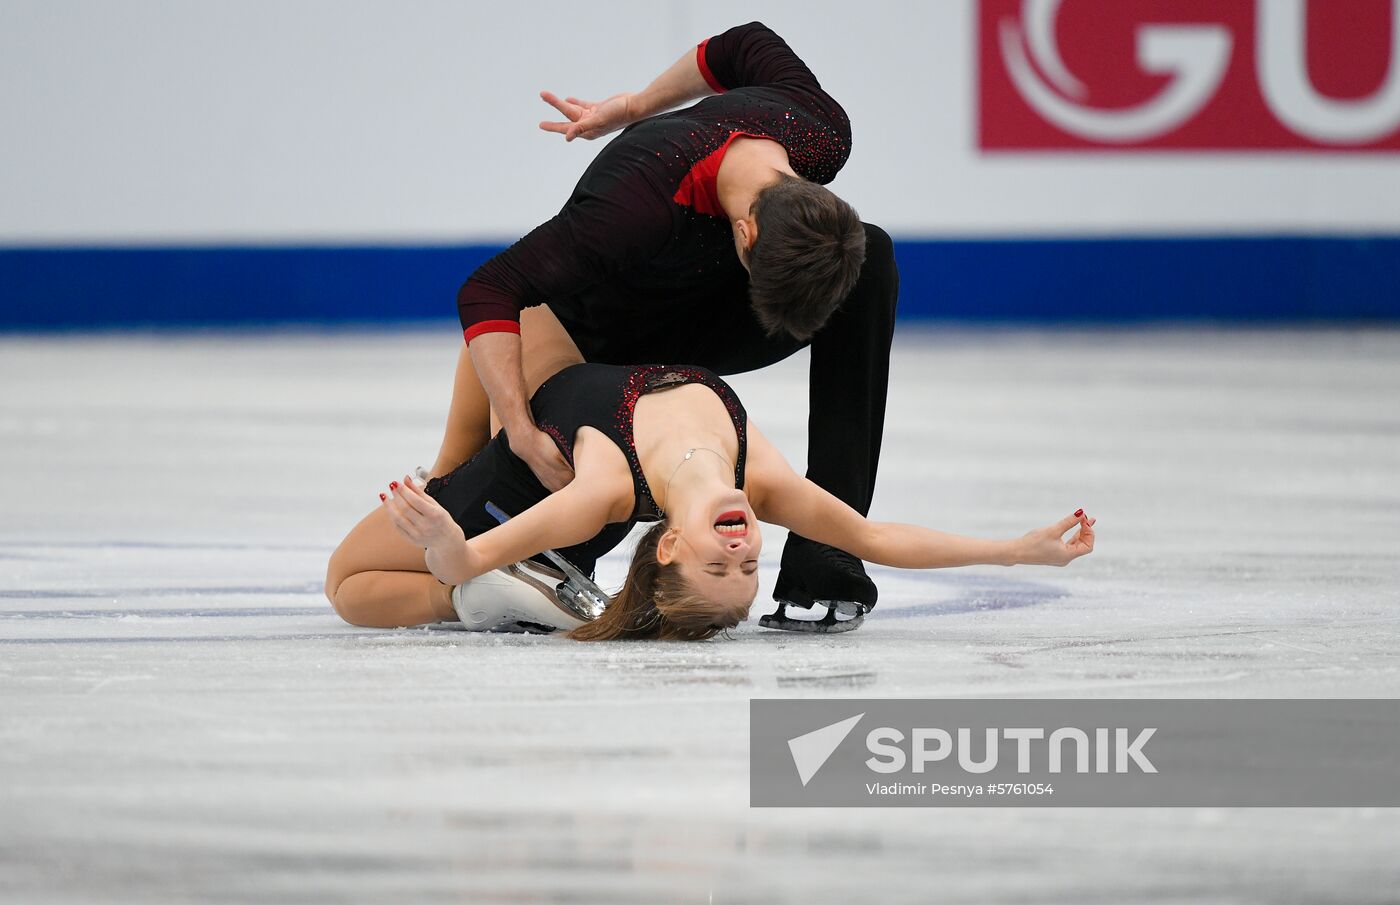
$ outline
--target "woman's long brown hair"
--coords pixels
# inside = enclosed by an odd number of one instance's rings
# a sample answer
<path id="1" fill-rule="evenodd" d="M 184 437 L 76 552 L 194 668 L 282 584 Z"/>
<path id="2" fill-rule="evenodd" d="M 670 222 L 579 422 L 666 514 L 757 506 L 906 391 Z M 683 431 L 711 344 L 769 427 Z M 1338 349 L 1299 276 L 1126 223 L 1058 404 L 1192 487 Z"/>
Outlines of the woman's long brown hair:
<path id="1" fill-rule="evenodd" d="M 597 619 L 570 632 L 568 637 L 584 641 L 609 640 L 705 640 L 719 632 L 736 626 L 748 616 L 749 604 L 739 607 L 719 605 L 692 591 L 674 562 L 663 565 L 657 560 L 657 546 L 667 527 L 665 522 L 659 522 L 647 531 L 638 542 L 625 582 L 611 603 Z"/>

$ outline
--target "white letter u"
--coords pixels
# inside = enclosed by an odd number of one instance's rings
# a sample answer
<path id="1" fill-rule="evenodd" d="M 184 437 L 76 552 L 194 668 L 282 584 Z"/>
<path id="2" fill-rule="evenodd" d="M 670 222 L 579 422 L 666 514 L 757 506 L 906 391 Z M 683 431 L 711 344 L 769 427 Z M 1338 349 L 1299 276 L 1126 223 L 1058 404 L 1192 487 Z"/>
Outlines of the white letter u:
<path id="1" fill-rule="evenodd" d="M 1392 0 L 1390 53 L 1385 81 L 1379 90 L 1366 98 L 1334 99 L 1317 93 L 1307 70 L 1306 53 L 1306 0 L 1259 0 L 1256 4 L 1257 62 L 1259 82 L 1266 101 L 1279 120 L 1297 134 L 1322 143 L 1345 144 L 1367 143 L 1383 138 L 1400 124 L 1400 0 Z M 1336 5 L 1329 4 L 1332 14 L 1344 14 Z"/>

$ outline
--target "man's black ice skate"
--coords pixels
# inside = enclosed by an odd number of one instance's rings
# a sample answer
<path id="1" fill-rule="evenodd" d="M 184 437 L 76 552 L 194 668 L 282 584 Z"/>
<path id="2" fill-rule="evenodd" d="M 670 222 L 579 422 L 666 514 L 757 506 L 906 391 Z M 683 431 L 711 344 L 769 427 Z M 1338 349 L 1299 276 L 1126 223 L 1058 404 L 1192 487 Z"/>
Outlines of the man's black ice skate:
<path id="1" fill-rule="evenodd" d="M 760 618 L 760 627 L 819 633 L 836 633 L 854 630 L 862 624 L 865 615 L 876 603 L 878 592 L 859 559 L 848 553 L 791 533 L 783 553 L 774 598 L 778 605 L 775 612 Z M 814 604 L 826 605 L 827 613 L 821 619 L 799 619 L 789 616 L 785 610 L 789 605 L 811 610 Z M 849 618 L 839 619 L 838 614 Z"/>

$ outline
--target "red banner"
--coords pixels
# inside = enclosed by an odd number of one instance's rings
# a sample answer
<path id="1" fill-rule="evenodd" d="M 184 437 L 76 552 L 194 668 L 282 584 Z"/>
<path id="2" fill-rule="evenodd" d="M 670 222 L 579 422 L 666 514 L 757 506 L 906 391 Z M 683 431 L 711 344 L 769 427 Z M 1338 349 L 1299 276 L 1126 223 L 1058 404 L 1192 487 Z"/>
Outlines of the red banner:
<path id="1" fill-rule="evenodd" d="M 984 150 L 1147 150 L 1270 149 L 1389 152 L 1400 150 L 1400 0 L 979 0 L 979 144 Z"/>

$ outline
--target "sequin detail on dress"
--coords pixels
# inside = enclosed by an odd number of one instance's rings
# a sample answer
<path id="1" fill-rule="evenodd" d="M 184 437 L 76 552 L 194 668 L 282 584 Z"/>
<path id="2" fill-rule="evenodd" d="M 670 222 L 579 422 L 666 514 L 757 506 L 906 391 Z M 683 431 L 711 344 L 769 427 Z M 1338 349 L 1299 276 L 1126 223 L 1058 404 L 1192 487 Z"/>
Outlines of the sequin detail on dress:
<path id="1" fill-rule="evenodd" d="M 536 410 L 537 425 L 554 439 L 564 455 L 572 461 L 573 437 L 581 426 L 591 426 L 601 431 L 623 451 L 632 473 L 636 500 L 633 519 L 653 520 L 665 517 L 652 494 L 637 456 L 634 431 L 635 406 L 642 395 L 678 386 L 698 383 L 711 389 L 725 406 L 735 430 L 738 450 L 735 466 L 735 486 L 742 490 L 746 456 L 746 413 L 731 387 L 714 373 L 700 367 L 659 365 L 619 366 L 587 364 L 573 366 L 552 378 L 536 392 L 536 400 L 547 404 L 553 417 L 542 417 L 542 411 Z M 567 422 L 559 415 L 568 412 Z M 567 395 L 567 404 L 558 404 Z"/>

